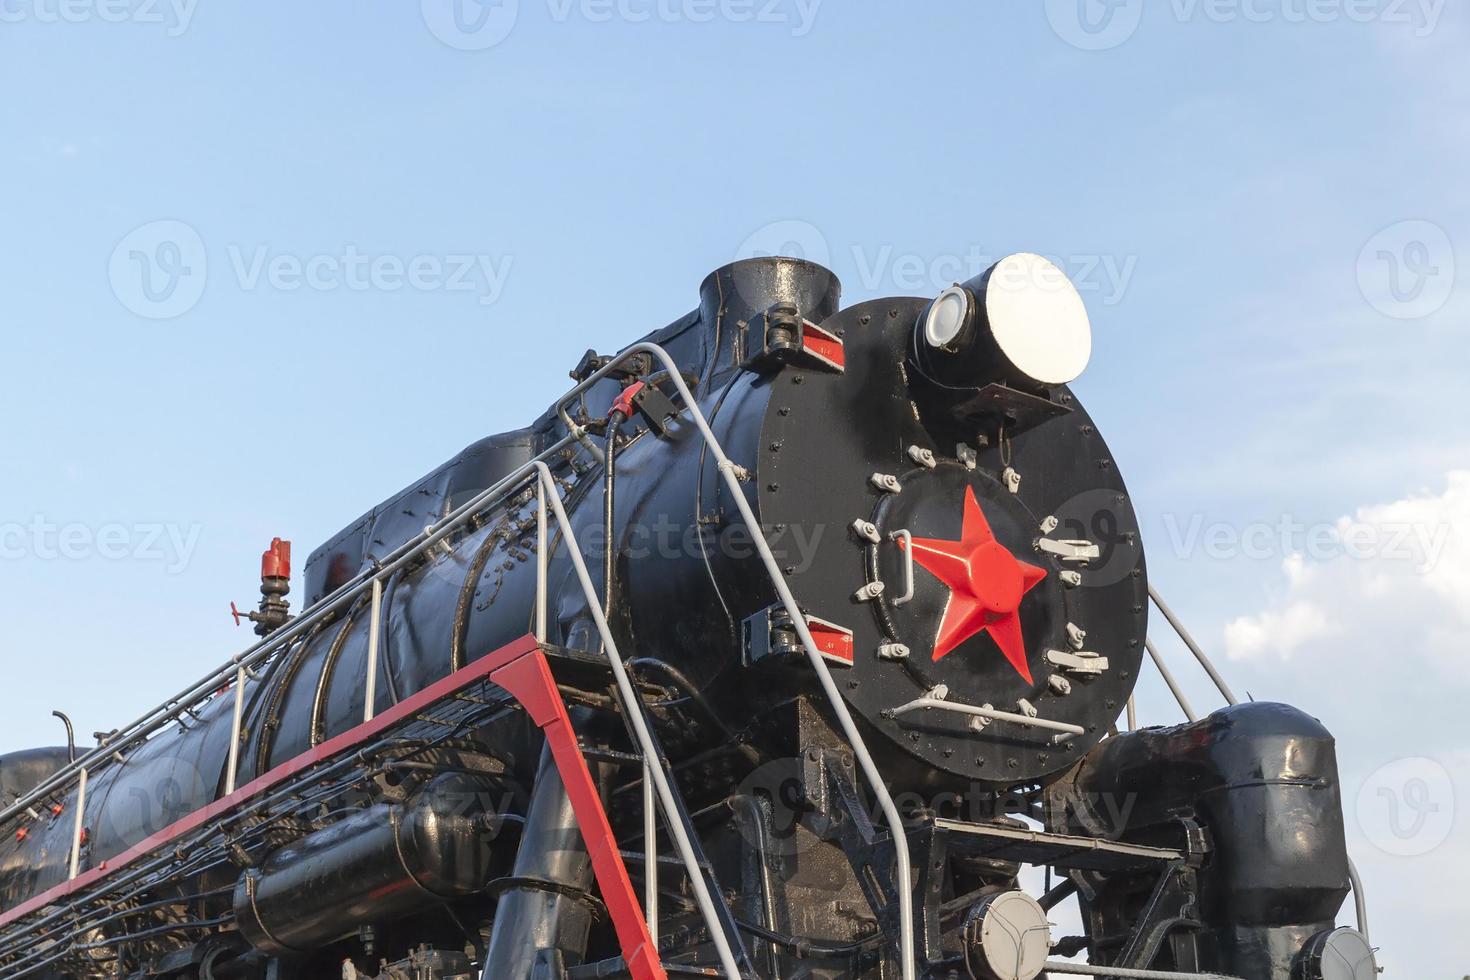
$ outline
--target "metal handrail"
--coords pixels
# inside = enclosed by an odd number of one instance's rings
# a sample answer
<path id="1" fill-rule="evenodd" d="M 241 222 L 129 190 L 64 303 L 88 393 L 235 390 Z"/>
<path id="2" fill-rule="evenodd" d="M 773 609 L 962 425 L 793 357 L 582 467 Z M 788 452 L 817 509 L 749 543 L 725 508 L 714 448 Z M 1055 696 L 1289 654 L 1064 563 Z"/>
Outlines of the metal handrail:
<path id="1" fill-rule="evenodd" d="M 537 463 L 540 488 L 538 507 L 549 503 L 567 545 L 567 553 L 583 591 L 615 679 L 628 721 L 633 730 L 645 763 L 645 773 L 650 775 L 676 848 L 689 876 L 696 900 L 729 980 L 743 980 L 733 950 L 719 925 L 719 917 L 690 840 L 681 821 L 675 819 L 678 807 L 667 772 L 654 762 L 658 754 L 639 699 L 636 694 L 576 540 L 572 526 L 548 468 L 544 463 Z M 545 589 L 541 589 L 537 602 L 544 609 L 547 597 Z M 646 874 L 656 873 L 656 864 Z"/>
<path id="2" fill-rule="evenodd" d="M 1155 666 L 1187 718 L 1191 722 L 1197 721 L 1198 717 L 1172 672 L 1167 665 L 1158 651 L 1152 639 L 1145 638 L 1145 647 Z"/>
<path id="3" fill-rule="evenodd" d="M 1052 740 L 1054 744 L 1059 744 L 1086 733 L 1086 729 L 1081 726 L 1008 711 L 998 710 L 988 706 L 976 706 L 948 700 L 946 695 L 932 692 L 927 695 L 890 710 L 891 716 L 898 717 L 920 710 L 932 710 L 945 711 L 980 719 L 986 722 L 1001 721 L 1056 732 Z"/>
<path id="4" fill-rule="evenodd" d="M 184 690 L 113 734 L 107 741 L 56 772 L 0 811 L 0 826 L 72 783 L 82 769 L 90 769 L 94 775 L 101 764 L 113 759 L 170 724 L 238 678 L 238 673 L 261 664 L 304 632 L 361 595 L 380 576 L 386 579 L 450 534 L 505 493 L 506 489 L 524 483 L 532 464 L 552 458 L 576 441 L 568 435 L 502 480 L 480 492 L 444 518 L 376 561 L 376 567 L 360 574 L 306 609 L 295 619 Z"/>
<path id="5" fill-rule="evenodd" d="M 1148 590 L 1150 597 L 1170 625 L 1196 658 L 1227 702 L 1233 705 L 1239 703 L 1238 699 L 1211 661 L 1173 612 L 1163 601 L 1155 587 L 1150 583 Z"/>
<path id="6" fill-rule="evenodd" d="M 640 342 L 625 349 L 555 402 L 557 414 L 568 429 L 568 435 L 512 473 L 467 501 L 444 519 L 390 552 L 370 569 L 307 608 L 293 621 L 122 729 L 103 744 L 62 769 L 0 812 L 0 825 L 68 785 L 85 770 L 93 770 L 155 734 L 232 681 L 237 684 L 236 716 L 240 716 L 244 674 L 268 659 L 307 630 L 398 571 L 467 520 L 525 481 L 532 470 L 540 471 L 539 486 L 550 473 L 545 461 L 577 441 L 602 460 L 601 451 L 566 413 L 566 406 L 630 358 L 645 352 L 663 365 L 709 450 L 750 533 L 762 561 L 859 764 L 889 824 L 895 851 L 895 872 L 899 909 L 901 975 L 904 980 L 914 980 L 914 937 L 911 857 L 902 817 L 818 647 L 740 483 L 749 475 L 726 455 L 672 357 L 658 344 Z M 663 798 L 668 788 L 662 774 L 654 771 L 654 782 Z M 607 628 L 598 603 L 591 603 L 601 633 Z M 571 553 L 580 577 L 585 571 L 574 548 Z M 551 493 L 552 508 L 562 513 L 559 495 Z M 544 632 L 544 613 L 538 612 L 538 628 Z M 662 800 L 666 808 L 673 804 L 671 794 Z M 627 679 L 615 665 L 621 686 Z M 644 746 L 646 756 L 651 756 L 651 743 Z M 544 488 L 537 492 L 544 507 Z M 609 634 L 603 641 L 612 650 Z"/>
<path id="7" fill-rule="evenodd" d="M 820 652 L 741 485 L 749 475 L 726 455 L 672 357 L 659 345 L 643 341 L 626 348 L 556 401 L 555 410 L 569 434 L 379 560 L 369 569 L 302 611 L 300 616 L 169 700 L 152 709 L 0 811 L 0 825 L 30 811 L 50 795 L 88 776 L 184 715 L 233 681 L 237 693 L 227 786 L 235 785 L 245 680 L 260 665 L 323 620 L 372 588 L 380 602 L 382 583 L 485 508 L 494 505 L 534 476 L 537 484 L 538 587 L 535 634 L 544 641 L 546 627 L 545 550 L 547 496 L 561 528 L 570 540 L 572 531 L 546 462 L 576 442 L 604 463 L 603 451 L 567 413 L 568 405 L 631 358 L 646 353 L 661 362 L 712 455 L 817 676 L 893 833 L 900 914 L 900 965 L 904 980 L 914 980 L 914 957 L 910 851 L 899 812 Z M 657 755 L 631 687 L 578 550 L 573 546 L 568 549 L 584 589 L 646 759 Z M 732 953 L 714 922 L 714 909 L 682 827 L 670 819 L 671 830 L 689 871 L 728 973 L 739 977 Z M 1230 705 L 1239 701 L 1206 654 L 1151 585 L 1148 595 Z M 661 767 L 648 765 L 653 788 L 667 813 L 674 805 L 672 790 Z M 1358 872 L 1349 862 L 1360 932 L 1367 934 L 1367 911 Z M 366 713 L 371 718 L 376 670 L 368 670 Z M 72 847 L 71 866 L 74 875 L 80 848 L 79 838 Z M 1193 714 L 1174 683 L 1169 684 L 1189 716 Z M 1167 680 L 1171 680 L 1155 650 L 1149 650 Z M 657 909 L 649 908 L 650 922 L 656 925 Z"/>
<path id="8" fill-rule="evenodd" d="M 888 822 L 895 850 L 895 884 L 899 902 L 900 966 L 902 980 L 915 980 L 914 959 L 914 934 L 911 855 L 902 817 L 810 631 L 805 616 L 791 590 L 741 485 L 741 477 L 749 475 L 726 455 L 672 358 L 660 345 L 642 341 L 621 351 L 606 365 L 573 388 L 557 402 L 556 409 L 563 422 L 575 426 L 566 414 L 565 406 L 618 367 L 624 360 L 645 352 L 662 364 L 714 459 L 776 591 L 840 725 Z"/>

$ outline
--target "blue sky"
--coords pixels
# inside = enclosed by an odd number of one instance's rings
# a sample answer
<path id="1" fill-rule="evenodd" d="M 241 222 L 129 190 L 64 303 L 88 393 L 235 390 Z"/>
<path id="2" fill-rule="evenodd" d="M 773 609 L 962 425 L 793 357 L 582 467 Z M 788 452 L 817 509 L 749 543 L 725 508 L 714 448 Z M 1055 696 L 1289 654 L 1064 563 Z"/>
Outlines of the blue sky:
<path id="1" fill-rule="evenodd" d="M 1432 873 L 1469 866 L 1470 740 L 1456 723 L 1470 683 L 1461 663 L 1470 616 L 1470 429 L 1463 403 L 1470 283 L 1469 10 L 1440 0 L 1048 0 L 1034 4 L 828 0 L 509 0 L 455 17 L 448 1 L 229 5 L 200 0 L 0 0 L 0 311 L 7 431 L 0 467 L 0 657 L 5 679 L 0 747 L 56 742 L 52 708 L 68 709 L 87 733 L 124 722 L 245 644 L 225 615 L 229 600 L 251 601 L 256 557 L 272 535 L 290 536 L 303 554 L 360 512 L 480 436 L 538 415 L 586 347 L 612 348 L 691 309 L 703 274 L 748 252 L 794 248 L 835 268 L 849 303 L 884 294 L 933 294 L 976 264 L 1019 249 L 1046 253 L 1075 276 L 1093 317 L 1096 355 L 1076 388 L 1111 443 L 1141 511 L 1154 579 L 1245 690 L 1318 713 L 1340 737 L 1349 822 L 1377 909 L 1374 938 L 1397 973 L 1466 971 L 1424 928 L 1445 936 L 1470 906 L 1417 907 Z M 1141 692 L 1151 718 L 1174 719 L 1155 682 Z M 1197 705 L 1214 704 L 1190 674 Z"/>

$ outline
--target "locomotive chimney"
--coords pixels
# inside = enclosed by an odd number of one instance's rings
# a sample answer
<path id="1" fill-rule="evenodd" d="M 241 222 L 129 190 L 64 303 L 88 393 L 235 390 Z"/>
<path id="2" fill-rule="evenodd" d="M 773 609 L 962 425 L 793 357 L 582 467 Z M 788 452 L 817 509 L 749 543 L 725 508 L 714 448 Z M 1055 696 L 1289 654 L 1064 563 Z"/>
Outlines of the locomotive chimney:
<path id="1" fill-rule="evenodd" d="M 707 342 L 719 345 L 707 360 L 715 373 L 736 366 L 736 354 L 753 352 L 763 346 L 763 338 L 755 336 L 769 318 L 799 322 L 804 319 L 819 324 L 838 311 L 842 287 L 836 276 L 823 266 L 801 259 L 785 257 L 762 257 L 743 260 L 722 267 L 709 274 L 700 286 L 700 318 L 705 327 Z"/>

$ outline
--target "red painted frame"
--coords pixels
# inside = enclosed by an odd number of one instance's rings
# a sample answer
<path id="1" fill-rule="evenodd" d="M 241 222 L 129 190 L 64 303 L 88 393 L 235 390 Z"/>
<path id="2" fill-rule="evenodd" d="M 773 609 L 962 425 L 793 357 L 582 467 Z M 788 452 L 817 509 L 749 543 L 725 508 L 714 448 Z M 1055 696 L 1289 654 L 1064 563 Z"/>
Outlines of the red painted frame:
<path id="1" fill-rule="evenodd" d="M 280 765 L 232 793 L 174 823 L 126 851 L 0 915 L 0 929 L 69 898 L 272 789 L 301 772 L 365 743 L 432 705 L 487 677 L 514 696 L 543 731 L 567 790 L 627 964 L 635 980 L 667 980 L 601 799 L 545 656 L 535 638 L 527 634 L 433 684 L 369 720 Z"/>

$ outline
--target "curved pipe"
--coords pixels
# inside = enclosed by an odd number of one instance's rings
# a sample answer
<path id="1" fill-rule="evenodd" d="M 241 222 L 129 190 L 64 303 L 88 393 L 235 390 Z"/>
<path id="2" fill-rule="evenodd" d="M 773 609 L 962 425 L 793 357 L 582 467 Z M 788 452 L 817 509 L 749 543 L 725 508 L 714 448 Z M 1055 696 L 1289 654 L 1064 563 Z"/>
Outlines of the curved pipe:
<path id="1" fill-rule="evenodd" d="M 451 671 L 457 671 L 466 666 L 466 649 L 470 612 L 479 583 L 490 557 L 504 538 L 500 529 L 496 527 L 491 529 L 472 559 L 456 605 L 451 634 Z"/>
<path id="2" fill-rule="evenodd" d="M 256 770 L 257 775 L 265 773 L 270 767 L 270 760 L 275 744 L 275 736 L 280 724 L 280 712 L 283 706 L 286 694 L 293 685 L 303 666 L 317 630 L 313 631 L 293 649 L 289 648 L 282 660 L 281 675 L 271 686 L 266 701 L 259 745 L 257 749 Z"/>
<path id="3" fill-rule="evenodd" d="M 326 704 L 337 664 L 345 647 L 347 639 L 362 605 L 358 604 L 349 610 L 342 627 L 336 635 L 323 662 L 314 696 L 310 720 L 310 745 L 315 747 L 325 740 L 325 718 Z"/>
<path id="4" fill-rule="evenodd" d="M 77 760 L 74 727 L 72 722 L 66 714 L 59 710 L 53 710 L 52 715 L 61 720 L 66 730 L 69 762 L 74 764 Z"/>

